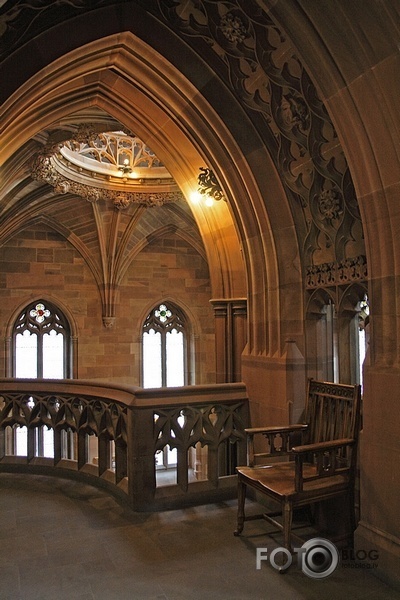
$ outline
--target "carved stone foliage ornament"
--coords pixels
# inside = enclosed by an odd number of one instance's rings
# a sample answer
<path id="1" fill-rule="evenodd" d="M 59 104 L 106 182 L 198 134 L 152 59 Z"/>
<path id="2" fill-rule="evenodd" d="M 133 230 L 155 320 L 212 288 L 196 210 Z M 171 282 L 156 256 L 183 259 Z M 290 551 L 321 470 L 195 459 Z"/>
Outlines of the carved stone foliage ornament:
<path id="1" fill-rule="evenodd" d="M 60 21 L 60 14 L 66 19 L 91 9 L 94 4 L 105 6 L 105 5 L 115 3 L 115 0 L 70 0 L 15 0 L 11 1 L 3 0 L 0 3 L 0 59 L 9 56 L 11 52 L 53 25 Z M 121 4 L 127 0 L 120 0 Z"/>
<path id="2" fill-rule="evenodd" d="M 334 219 L 338 219 L 343 211 L 342 208 L 342 202 L 340 193 L 334 190 L 323 190 L 319 195 L 317 200 L 318 202 L 319 209 L 323 217 L 330 220 Z"/>
<path id="3" fill-rule="evenodd" d="M 260 3 L 255 0 L 235 0 L 216 2 L 212 0 L 158 0 L 158 7 L 166 22 L 185 38 L 198 52 L 202 52 L 210 65 L 223 77 L 249 115 L 257 124 L 257 128 L 284 183 L 294 217 L 305 264 L 322 263 L 319 254 L 323 240 L 325 257 L 329 256 L 332 262 L 339 262 L 347 258 L 347 242 L 351 243 L 351 252 L 364 254 L 364 243 L 358 206 L 349 170 L 334 127 L 314 85 L 286 36 L 270 14 L 260 8 Z"/>
<path id="4" fill-rule="evenodd" d="M 226 13 L 221 19 L 220 23 L 221 31 L 228 41 L 236 43 L 241 42 L 245 39 L 247 34 L 247 30 L 241 18 L 230 13 Z"/>
<path id="5" fill-rule="evenodd" d="M 334 262 L 308 266 L 306 272 L 306 285 L 307 289 L 313 289 L 321 287 L 327 287 L 341 285 L 356 282 L 362 282 L 367 280 L 367 268 L 366 257 L 362 255 L 352 258 L 345 259 L 337 263 Z"/>
<path id="6" fill-rule="evenodd" d="M 74 138 L 57 144 L 48 144 L 34 158 L 31 168 L 31 174 L 34 179 L 45 182 L 52 186 L 57 193 L 63 194 L 70 193 L 83 198 L 90 202 L 96 202 L 102 199 L 111 202 L 116 209 L 123 210 L 133 203 L 149 207 L 159 206 L 184 199 L 182 194 L 165 168 L 153 152 L 136 136 L 121 132 L 99 133 L 94 126 L 86 124 L 78 128 Z"/>

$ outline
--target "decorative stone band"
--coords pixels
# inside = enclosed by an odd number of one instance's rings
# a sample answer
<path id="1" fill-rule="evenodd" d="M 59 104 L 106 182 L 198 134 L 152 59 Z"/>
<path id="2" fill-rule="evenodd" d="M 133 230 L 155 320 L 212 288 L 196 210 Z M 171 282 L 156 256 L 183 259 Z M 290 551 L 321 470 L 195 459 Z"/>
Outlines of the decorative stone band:
<path id="1" fill-rule="evenodd" d="M 367 278 L 367 264 L 365 256 L 361 255 L 356 257 L 344 259 L 338 263 L 334 262 L 308 266 L 306 270 L 306 289 L 314 289 L 319 287 L 334 286 L 357 281 L 365 281 Z"/>
<path id="2" fill-rule="evenodd" d="M 126 191 L 121 188 L 121 183 L 115 184 L 115 189 L 103 181 L 85 183 L 65 176 L 60 170 L 60 166 L 57 161 L 57 155 L 60 149 L 60 144 L 45 148 L 35 156 L 31 168 L 31 174 L 33 179 L 45 182 L 53 187 L 56 193 L 63 194 L 72 194 L 81 197 L 90 202 L 96 202 L 102 199 L 110 201 L 119 210 L 126 209 L 129 205 L 134 204 L 150 207 L 161 206 L 165 204 L 185 199 L 181 191 L 177 189 L 172 189 L 169 181 L 166 190 L 161 189 L 163 184 L 158 180 L 140 180 L 137 191 L 132 190 Z M 144 187 L 151 188 L 144 191 Z"/>

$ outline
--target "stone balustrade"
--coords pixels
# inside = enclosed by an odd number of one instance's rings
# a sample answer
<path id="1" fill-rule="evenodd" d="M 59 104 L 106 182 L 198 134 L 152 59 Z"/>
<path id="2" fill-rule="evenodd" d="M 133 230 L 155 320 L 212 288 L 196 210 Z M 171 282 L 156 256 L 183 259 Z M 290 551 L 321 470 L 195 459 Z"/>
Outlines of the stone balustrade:
<path id="1" fill-rule="evenodd" d="M 217 501 L 234 496 L 236 492 L 235 465 L 245 462 L 244 428 L 249 425 L 248 399 L 244 384 L 239 383 L 148 389 L 91 381 L 74 380 L 0 379 L 0 471 L 32 473 L 76 478 L 108 489 L 111 493 L 128 502 L 134 510 L 153 510 L 182 506 L 195 503 Z"/>

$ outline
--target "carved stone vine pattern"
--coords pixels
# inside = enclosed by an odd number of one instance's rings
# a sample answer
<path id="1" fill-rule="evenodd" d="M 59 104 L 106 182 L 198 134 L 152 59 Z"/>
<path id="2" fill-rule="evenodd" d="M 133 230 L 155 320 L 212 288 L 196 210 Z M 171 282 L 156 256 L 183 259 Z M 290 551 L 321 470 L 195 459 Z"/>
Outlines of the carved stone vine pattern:
<path id="1" fill-rule="evenodd" d="M 342 206 L 342 201 L 340 192 L 332 190 L 323 190 L 318 198 L 319 208 L 321 213 L 325 218 L 330 220 L 339 218 L 343 211 Z"/>
<path id="2" fill-rule="evenodd" d="M 321 260 L 317 251 L 323 250 L 334 262 L 348 258 L 347 243 L 357 241 L 359 254 L 364 252 L 362 233 L 354 240 L 354 223 L 361 221 L 351 177 L 333 125 L 316 89 L 285 35 L 271 18 L 252 0 L 236 0 L 228 2 L 215 2 L 211 0 L 157 0 L 166 21 L 182 33 L 193 47 L 205 41 L 220 64 L 220 71 L 250 115 L 255 113 L 264 120 L 264 128 L 259 129 L 281 176 L 290 193 L 292 209 L 298 230 L 306 264 L 318 264 Z"/>
<path id="3" fill-rule="evenodd" d="M 64 18 L 86 11 L 92 4 L 105 5 L 110 4 L 112 0 L 53 0 L 50 2 L 47 0 L 16 0 L 12 3 L 6 2 L 4 6 L 0 7 L 0 59 L 10 53 L 11 50 L 20 46 L 33 37 L 53 24 L 58 22 L 60 17 L 60 10 L 63 11 Z"/>

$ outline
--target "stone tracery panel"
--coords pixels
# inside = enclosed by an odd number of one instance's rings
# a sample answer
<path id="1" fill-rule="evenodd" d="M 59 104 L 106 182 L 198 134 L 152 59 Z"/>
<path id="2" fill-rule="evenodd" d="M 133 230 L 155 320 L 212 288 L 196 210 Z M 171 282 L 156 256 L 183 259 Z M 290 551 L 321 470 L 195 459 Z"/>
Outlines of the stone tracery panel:
<path id="1" fill-rule="evenodd" d="M 311 80 L 285 34 L 266 12 L 260 8 L 255 0 L 238 0 L 227 2 L 215 2 L 211 0 L 158 0 L 159 8 L 166 21 L 183 34 L 198 51 L 205 52 L 204 42 L 209 49 L 210 59 L 219 64 L 219 71 L 249 114 L 262 119 L 265 127 L 260 132 L 287 189 L 298 231 L 305 234 L 299 238 L 305 265 L 313 265 L 344 260 L 365 252 L 361 226 L 357 229 L 359 238 L 354 241 L 354 223 L 361 221 L 354 189 L 348 167 L 334 127 L 315 86 Z"/>
<path id="2" fill-rule="evenodd" d="M 13 426 L 16 424 L 30 428 L 42 426 L 46 426 L 55 430 L 69 428 L 73 431 L 94 434 L 98 436 L 105 435 L 112 440 L 127 443 L 126 434 L 126 407 L 99 399 L 95 401 L 82 396 L 76 397 L 63 395 L 35 396 L 35 394 L 12 393 L 2 395 L 0 405 L 1 427 Z"/>

